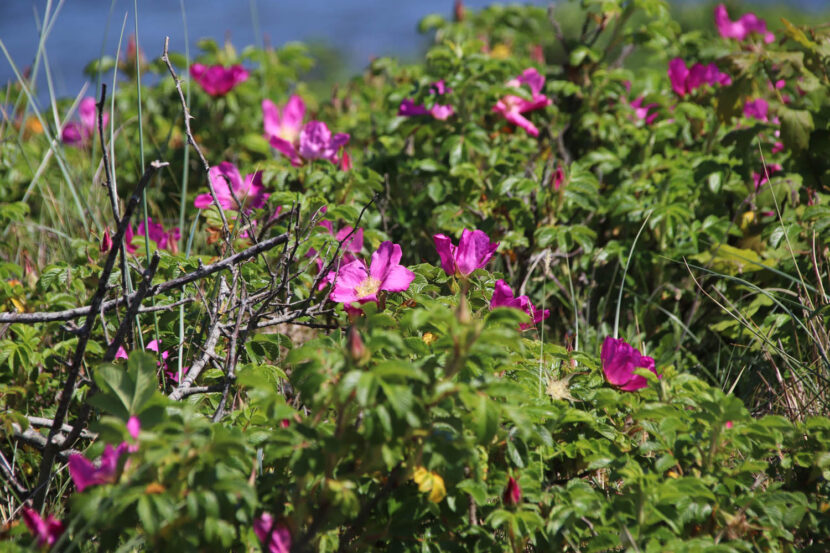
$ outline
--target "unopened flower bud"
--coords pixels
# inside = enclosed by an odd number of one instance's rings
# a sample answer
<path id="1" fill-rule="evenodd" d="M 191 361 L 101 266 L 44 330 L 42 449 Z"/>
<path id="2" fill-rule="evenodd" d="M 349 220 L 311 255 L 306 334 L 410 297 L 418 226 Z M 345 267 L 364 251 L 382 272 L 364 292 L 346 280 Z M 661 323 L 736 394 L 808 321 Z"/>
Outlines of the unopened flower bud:
<path id="1" fill-rule="evenodd" d="M 516 480 L 511 476 L 509 479 L 502 498 L 505 505 L 510 506 L 516 506 L 521 500 L 522 493 L 520 487 Z"/>
<path id="2" fill-rule="evenodd" d="M 454 4 L 454 17 L 456 22 L 461 22 L 464 18 L 464 9 L 463 0 L 456 0 Z"/>
<path id="3" fill-rule="evenodd" d="M 347 337 L 349 353 L 353 360 L 358 363 L 364 360 L 369 356 L 368 350 L 367 350 L 358 330 L 352 325 L 347 333 Z"/>
<path id="4" fill-rule="evenodd" d="M 469 324 L 473 321 L 468 301 L 465 294 L 462 293 L 457 309 L 457 317 L 460 323 L 465 324 Z"/>
<path id="5" fill-rule="evenodd" d="M 109 251 L 112 247 L 113 243 L 109 233 L 109 229 L 106 229 L 104 235 L 101 240 L 100 249 L 100 253 L 105 253 Z"/>

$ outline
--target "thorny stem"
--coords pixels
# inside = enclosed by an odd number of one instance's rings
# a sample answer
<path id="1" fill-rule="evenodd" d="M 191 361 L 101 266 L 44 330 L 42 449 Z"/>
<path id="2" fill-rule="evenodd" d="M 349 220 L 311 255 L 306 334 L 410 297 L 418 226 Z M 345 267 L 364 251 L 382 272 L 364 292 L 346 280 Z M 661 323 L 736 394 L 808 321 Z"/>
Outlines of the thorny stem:
<path id="1" fill-rule="evenodd" d="M 188 142 L 194 149 L 197 153 L 204 168 L 206 174 L 209 191 L 213 201 L 219 212 L 222 221 L 225 241 L 230 251 L 232 251 L 231 235 L 224 210 L 220 204 L 210 177 L 210 167 L 201 149 L 193 137 L 189 120 L 193 119 L 186 102 L 184 94 L 181 87 L 181 81 L 178 77 L 169 59 L 168 53 L 169 37 L 165 37 L 162 59 L 165 63 L 173 79 L 181 101 L 186 136 Z"/>

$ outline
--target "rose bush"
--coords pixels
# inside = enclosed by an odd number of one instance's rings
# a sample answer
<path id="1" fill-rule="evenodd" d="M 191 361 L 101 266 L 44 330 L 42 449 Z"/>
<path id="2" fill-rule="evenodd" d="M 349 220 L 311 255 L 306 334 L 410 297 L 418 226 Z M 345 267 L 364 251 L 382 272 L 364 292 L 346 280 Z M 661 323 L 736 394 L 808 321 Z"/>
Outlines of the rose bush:
<path id="1" fill-rule="evenodd" d="M 428 15 L 420 28 L 435 39 L 419 64 L 378 57 L 362 73 L 332 89 L 312 80 L 310 52 L 300 45 L 240 51 L 205 40 L 196 61 L 174 53 L 148 62 L 133 47 L 131 71 L 100 59 L 89 71 L 112 71 L 123 80 L 99 116 L 84 98 L 80 124 L 54 125 L 27 102 L 22 81 L 8 88 L 21 99 L 3 126 L 21 139 L 0 143 L 0 308 L 0 468 L 4 489 L 1 538 L 11 550 L 152 551 L 819 551 L 828 550 L 830 453 L 826 312 L 830 237 L 828 131 L 830 116 L 830 31 L 716 7 L 704 29 L 684 32 L 661 0 L 607 0 L 545 8 L 495 6 L 473 13 L 459 4 L 453 20 Z M 138 89 L 137 71 L 159 74 L 153 85 Z M 107 157 L 96 134 L 100 115 Z"/>

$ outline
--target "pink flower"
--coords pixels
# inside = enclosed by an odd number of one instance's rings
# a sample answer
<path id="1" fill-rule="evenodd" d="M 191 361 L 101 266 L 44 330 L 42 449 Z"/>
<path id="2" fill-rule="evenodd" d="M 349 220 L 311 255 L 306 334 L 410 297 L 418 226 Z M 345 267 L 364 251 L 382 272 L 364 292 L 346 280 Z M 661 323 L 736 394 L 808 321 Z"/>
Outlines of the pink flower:
<path id="1" fill-rule="evenodd" d="M 450 238 L 442 234 L 437 234 L 433 236 L 435 246 L 441 261 L 441 265 L 446 274 L 451 276 L 455 275 L 465 278 L 477 269 L 482 268 L 489 262 L 500 243 L 492 243 L 486 233 L 480 230 L 471 231 L 464 228 L 458 247 L 453 245 Z"/>
<path id="2" fill-rule="evenodd" d="M 363 248 L 363 228 L 358 228 L 351 237 L 343 245 L 341 249 L 344 253 L 341 261 L 341 265 L 345 265 L 354 261 L 358 258 L 354 255 L 361 252 Z M 343 241 L 354 229 L 350 226 L 342 227 L 335 235 L 331 221 L 323 220 L 318 225 L 326 228 L 329 234 L 333 235 L 338 242 Z M 321 290 L 334 281 L 335 275 L 335 271 L 330 271 L 320 284 L 318 289 Z M 316 262 L 319 271 L 323 269 L 324 263 L 322 259 L 318 258 Z M 307 255 L 311 258 L 317 253 L 315 249 L 311 248 Z"/>
<path id="3" fill-rule="evenodd" d="M 752 176 L 754 183 L 756 192 L 769 180 L 768 176 L 772 177 L 770 176 L 784 169 L 780 164 L 773 163 L 767 165 L 766 171 L 761 173 L 753 172 Z"/>
<path id="4" fill-rule="evenodd" d="M 549 317 L 550 311 L 547 309 L 540 313 L 525 294 L 516 298 L 511 288 L 504 280 L 497 280 L 491 300 L 490 305 L 491 310 L 497 307 L 509 307 L 523 311 L 532 319 L 532 324 L 524 323 L 520 323 L 520 329 L 523 330 L 534 327 L 536 324 Z"/>
<path id="5" fill-rule="evenodd" d="M 223 209 L 238 211 L 242 208 L 247 211 L 251 209 L 258 209 L 264 206 L 269 194 L 265 192 L 262 182 L 262 174 L 259 170 L 253 174 L 247 174 L 243 182 L 239 169 L 232 163 L 225 161 L 216 166 L 210 167 L 209 176 L 218 200 Z M 213 200 L 210 193 L 197 195 L 193 204 L 199 209 L 206 209 L 213 205 Z"/>
<path id="6" fill-rule="evenodd" d="M 524 129 L 532 136 L 538 136 L 539 132 L 535 126 L 521 114 L 546 107 L 552 103 L 550 99 L 543 95 L 541 91 L 544 86 L 545 78 L 534 68 L 528 68 L 518 77 L 509 81 L 506 85 L 518 88 L 523 84 L 529 85 L 532 95 L 532 100 L 527 100 L 514 95 L 508 95 L 498 101 L 492 110 L 503 115 L 507 121 Z"/>
<path id="7" fill-rule="evenodd" d="M 167 361 L 169 354 L 167 350 L 161 352 L 161 362 L 157 362 L 157 366 L 162 367 L 165 372 L 167 379 L 178 384 L 178 371 L 171 370 L 168 365 Z M 151 340 L 145 347 L 146 350 L 151 351 L 158 354 L 159 350 L 159 344 L 157 340 Z M 128 357 L 127 353 L 123 346 L 120 346 L 115 356 L 115 359 L 127 359 Z M 189 367 L 183 367 L 183 375 L 185 375 L 189 369 Z M 128 425 L 128 431 L 130 428 L 129 423 Z"/>
<path id="8" fill-rule="evenodd" d="M 165 232 L 161 223 L 154 223 L 152 218 L 148 217 L 147 221 L 149 229 L 145 227 L 143 219 L 139 224 L 137 231 L 134 233 L 131 223 L 128 223 L 124 238 L 124 243 L 126 250 L 130 253 L 135 253 L 138 248 L 131 243 L 134 236 L 144 236 L 155 242 L 159 249 L 167 249 L 175 254 L 178 249 L 178 243 L 181 237 L 180 230 L 177 226 L 173 228 L 168 232 Z"/>
<path id="9" fill-rule="evenodd" d="M 744 116 L 766 122 L 768 121 L 768 103 L 763 98 L 759 98 L 753 101 L 747 101 L 744 106 L 743 111 Z"/>
<path id="10" fill-rule="evenodd" d="M 78 110 L 80 122 L 69 121 L 63 128 L 61 132 L 61 139 L 65 144 L 72 145 L 82 145 L 88 142 L 97 131 L 97 111 L 95 99 L 91 97 L 86 97 L 80 101 Z M 108 113 L 104 112 L 102 116 L 104 127 L 108 122 Z"/>
<path id="11" fill-rule="evenodd" d="M 727 421 L 725 424 L 725 428 L 728 429 L 732 429 L 734 425 L 733 425 L 732 421 Z"/>
<path id="12" fill-rule="evenodd" d="M 349 142 L 350 136 L 345 133 L 340 133 L 333 135 L 325 123 L 316 121 L 310 121 L 302 130 L 300 134 L 299 145 L 299 152 L 300 156 L 307 160 L 322 159 L 326 159 L 336 164 L 338 151 Z"/>
<path id="13" fill-rule="evenodd" d="M 647 386 L 647 381 L 645 377 L 634 373 L 635 368 L 646 368 L 661 378 L 655 369 L 654 359 L 648 356 L 644 356 L 635 348 L 621 340 L 608 336 L 603 343 L 601 351 L 602 368 L 606 378 L 610 384 L 626 391 L 635 391 Z"/>
<path id="14" fill-rule="evenodd" d="M 561 165 L 557 165 L 557 166 L 552 177 L 552 181 L 555 191 L 558 191 L 564 182 L 565 178 L 565 174 L 563 169 Z"/>
<path id="15" fill-rule="evenodd" d="M 318 121 L 311 121 L 302 128 L 297 142 L 292 142 L 277 136 L 271 136 L 270 141 L 271 146 L 287 157 L 293 166 L 300 166 L 303 160 L 326 159 L 335 164 L 339 164 L 338 151 L 349 142 L 350 136 L 346 133 L 339 133 L 332 135 L 326 124 Z"/>
<path id="16" fill-rule="evenodd" d="M 140 432 L 140 420 L 134 414 L 127 420 L 126 427 L 130 435 L 134 440 L 138 439 Z"/>
<path id="17" fill-rule="evenodd" d="M 448 105 L 435 104 L 432 108 L 427 109 L 424 105 L 416 105 L 412 99 L 406 98 L 400 105 L 398 113 L 399 116 L 408 116 L 431 115 L 434 119 L 445 120 L 455 113 L 452 106 Z M 434 95 L 442 95 L 450 92 L 442 79 L 430 86 L 430 92 Z"/>
<path id="18" fill-rule="evenodd" d="M 521 502 L 522 494 L 521 488 L 515 479 L 511 476 L 510 476 L 502 497 L 504 505 L 513 506 L 517 505 Z"/>
<path id="19" fill-rule="evenodd" d="M 341 171 L 348 171 L 352 169 L 352 162 L 350 157 L 348 153 L 344 150 L 339 162 L 338 166 Z"/>
<path id="20" fill-rule="evenodd" d="M 656 103 L 649 103 L 643 106 L 644 96 L 640 96 L 628 104 L 634 109 L 636 117 L 640 120 L 645 120 L 646 124 L 650 126 L 658 116 L 656 109 L 660 106 Z M 649 113 L 652 110 L 656 111 Z"/>
<path id="21" fill-rule="evenodd" d="M 289 99 L 285 106 L 280 110 L 269 98 L 262 101 L 263 120 L 265 137 L 270 140 L 271 137 L 275 136 L 289 142 L 293 142 L 297 140 L 301 130 L 306 108 L 304 101 L 298 95 L 294 94 Z"/>
<path id="22" fill-rule="evenodd" d="M 291 542 L 291 537 L 287 528 L 283 525 L 274 521 L 272 516 L 268 513 L 263 513 L 260 517 L 255 520 L 253 526 L 254 531 L 267 553 L 289 553 Z"/>
<path id="23" fill-rule="evenodd" d="M 161 352 L 161 362 L 157 362 L 157 365 L 163 368 L 168 380 L 178 384 L 179 380 L 177 370 L 171 370 L 168 365 L 167 361 L 169 354 L 167 350 Z M 159 351 L 159 342 L 156 340 L 152 340 L 146 345 L 146 349 L 155 352 L 157 355 Z M 182 374 L 183 376 L 187 374 L 189 367 L 182 367 Z"/>
<path id="24" fill-rule="evenodd" d="M 400 264 L 402 253 L 400 245 L 385 240 L 379 247 L 377 251 L 372 254 L 370 267 L 368 269 L 362 260 L 355 260 L 341 267 L 336 277 L 335 287 L 330 296 L 331 300 L 349 305 L 354 302 L 364 303 L 378 300 L 377 295 L 380 291 L 400 292 L 407 290 L 409 286 L 415 277 L 414 273 Z"/>
<path id="25" fill-rule="evenodd" d="M 90 486 L 114 483 L 117 479 L 117 471 L 120 458 L 130 445 L 125 442 L 115 448 L 111 445 L 107 444 L 100 460 L 99 466 L 96 467 L 94 463 L 82 455 L 74 454 L 70 456 L 68 463 L 70 475 L 79 492 Z"/>
<path id="26" fill-rule="evenodd" d="M 42 547 L 47 546 L 52 546 L 65 531 L 65 527 L 62 522 L 55 519 L 53 515 L 49 515 L 46 520 L 43 520 L 37 511 L 24 506 L 22 509 L 22 514 L 24 522 L 28 528 L 37 539 L 38 546 Z"/>
<path id="27" fill-rule="evenodd" d="M 109 251 L 112 247 L 113 243 L 111 238 L 108 227 L 105 231 L 104 235 L 101 240 L 100 247 L 100 252 L 105 253 Z"/>
<path id="28" fill-rule="evenodd" d="M 765 43 L 770 43 L 774 41 L 775 37 L 773 33 L 767 31 L 765 20 L 758 18 L 754 13 L 748 13 L 744 15 L 737 21 L 732 21 L 729 17 L 725 4 L 720 4 L 715 8 L 714 15 L 715 23 L 722 38 L 731 38 L 740 41 L 745 40 L 750 33 L 757 33 L 762 35 Z"/>
<path id="29" fill-rule="evenodd" d="M 672 88 L 681 97 L 691 92 L 704 84 L 712 86 L 718 85 L 725 86 L 730 85 L 732 81 L 730 76 L 720 71 L 715 64 L 711 63 L 705 66 L 699 63 L 694 64 L 691 69 L 687 68 L 685 61 L 680 58 L 675 58 L 669 61 L 668 74 Z"/>
<path id="30" fill-rule="evenodd" d="M 247 80 L 249 73 L 242 65 L 235 65 L 227 69 L 221 65 L 215 65 L 208 67 L 197 63 L 190 66 L 190 75 L 210 96 L 224 96 L 238 84 Z"/>

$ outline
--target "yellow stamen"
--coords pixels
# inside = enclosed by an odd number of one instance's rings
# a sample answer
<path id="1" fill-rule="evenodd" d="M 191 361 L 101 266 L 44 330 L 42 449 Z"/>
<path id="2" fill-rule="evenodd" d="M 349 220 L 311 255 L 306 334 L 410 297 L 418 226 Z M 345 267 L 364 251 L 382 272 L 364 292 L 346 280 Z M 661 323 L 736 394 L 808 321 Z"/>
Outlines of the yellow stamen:
<path id="1" fill-rule="evenodd" d="M 373 295 L 377 293 L 381 285 L 381 281 L 373 277 L 369 276 L 359 285 L 355 289 L 356 294 L 358 298 L 362 298 Z"/>

